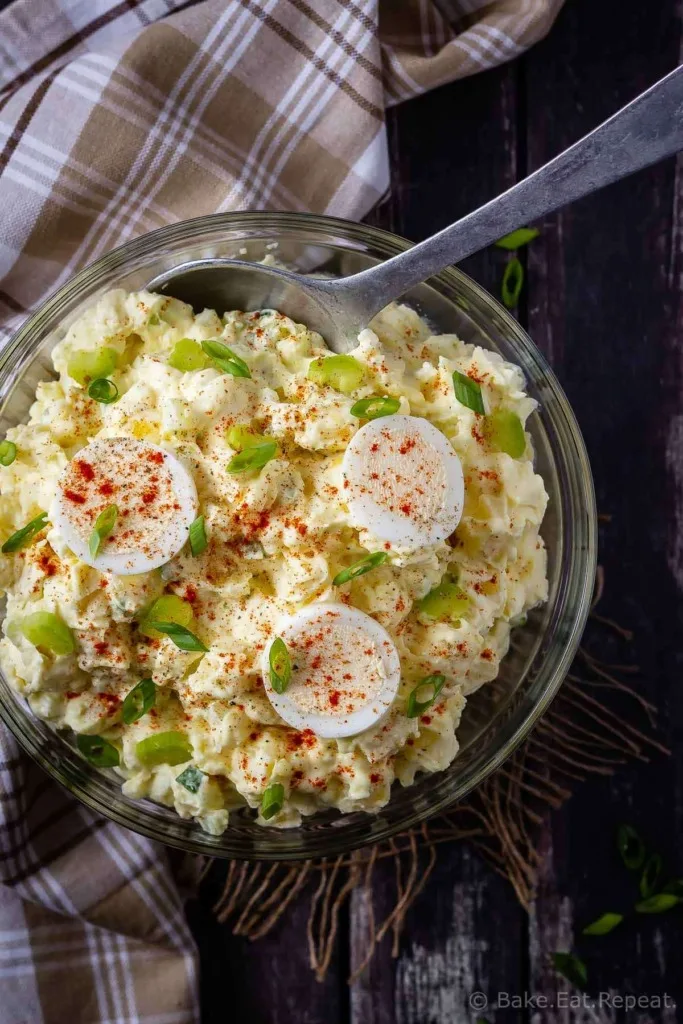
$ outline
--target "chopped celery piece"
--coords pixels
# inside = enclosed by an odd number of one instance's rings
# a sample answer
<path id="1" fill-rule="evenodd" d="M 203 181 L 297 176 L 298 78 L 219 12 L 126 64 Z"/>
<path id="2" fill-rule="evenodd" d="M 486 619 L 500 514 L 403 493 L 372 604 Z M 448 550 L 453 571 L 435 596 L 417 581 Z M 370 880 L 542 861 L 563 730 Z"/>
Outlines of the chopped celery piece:
<path id="1" fill-rule="evenodd" d="M 315 359 L 309 364 L 307 375 L 308 379 L 321 386 L 327 385 L 340 392 L 349 395 L 361 385 L 365 375 L 365 368 L 354 357 L 347 355 L 334 355 Z"/>
<path id="2" fill-rule="evenodd" d="M 6 439 L 0 442 L 0 465 L 7 467 L 15 461 L 17 453 L 16 444 Z"/>
<path id="3" fill-rule="evenodd" d="M 117 350 L 107 347 L 97 349 L 76 351 L 72 355 L 67 366 L 67 373 L 79 384 L 84 385 L 95 379 L 108 377 L 118 366 L 118 355 Z"/>
<path id="4" fill-rule="evenodd" d="M 75 641 L 71 630 L 61 618 L 50 612 L 40 611 L 24 617 L 19 624 L 21 632 L 28 641 L 35 646 L 44 648 L 56 655 L 67 655 L 75 651 Z"/>
<path id="5" fill-rule="evenodd" d="M 454 581 L 444 580 L 417 603 L 419 610 L 429 617 L 439 621 L 449 621 L 454 624 L 465 614 L 469 607 L 469 600 L 467 596 Z"/>
<path id="6" fill-rule="evenodd" d="M 226 437 L 228 443 L 236 452 L 241 452 L 245 449 L 267 441 L 272 440 L 254 430 L 250 427 L 246 425 L 236 425 L 228 429 Z"/>
<path id="7" fill-rule="evenodd" d="M 496 451 L 505 453 L 514 458 L 519 458 L 524 454 L 526 447 L 526 440 L 523 426 L 519 418 L 515 413 L 505 410 L 498 410 L 484 417 L 484 434 L 491 447 Z"/>
<path id="8" fill-rule="evenodd" d="M 208 359 L 204 352 L 200 343 L 194 340 L 187 338 L 183 338 L 176 342 L 168 360 L 169 365 L 183 372 L 188 372 L 200 369 L 204 369 L 208 364 Z"/>
<path id="9" fill-rule="evenodd" d="M 192 756 L 192 748 L 185 734 L 177 731 L 169 731 L 164 733 L 153 734 L 138 742 L 136 746 L 136 755 L 139 761 L 146 767 L 151 767 L 163 764 L 176 765 L 190 760 Z"/>
<path id="10" fill-rule="evenodd" d="M 163 635 L 149 624 L 154 621 L 175 623 L 187 627 L 193 618 L 193 610 L 191 604 L 175 595 L 163 595 L 155 601 L 149 609 L 139 627 L 140 632 L 147 637 L 159 638 Z"/>

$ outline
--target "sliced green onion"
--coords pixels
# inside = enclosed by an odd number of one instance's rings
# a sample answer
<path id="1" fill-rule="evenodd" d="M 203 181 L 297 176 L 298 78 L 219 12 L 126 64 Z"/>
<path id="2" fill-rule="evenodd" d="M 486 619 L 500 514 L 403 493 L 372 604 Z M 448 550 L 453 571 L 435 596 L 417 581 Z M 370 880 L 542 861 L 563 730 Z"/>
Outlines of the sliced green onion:
<path id="1" fill-rule="evenodd" d="M 664 912 L 670 910 L 681 902 L 681 898 L 671 893 L 659 893 L 635 904 L 635 912 L 651 914 Z"/>
<path id="2" fill-rule="evenodd" d="M 348 355 L 333 355 L 315 359 L 310 363 L 307 372 L 308 379 L 321 386 L 328 386 L 344 394 L 350 394 L 359 387 L 365 376 L 365 367 L 353 357 Z"/>
<path id="3" fill-rule="evenodd" d="M 587 985 L 588 977 L 587 969 L 585 963 L 577 957 L 572 954 L 563 952 L 554 952 L 551 958 L 556 971 L 560 974 L 576 987 L 582 990 Z"/>
<path id="4" fill-rule="evenodd" d="M 623 824 L 619 826 L 617 833 L 617 845 L 623 862 L 629 870 L 638 870 L 643 866 L 645 859 L 645 846 L 642 839 L 636 830 L 632 826 Z"/>
<path id="5" fill-rule="evenodd" d="M 609 933 L 623 921 L 623 915 L 618 913 L 610 912 L 606 912 L 594 921 L 584 928 L 582 934 L 587 935 L 604 935 Z"/>
<path id="6" fill-rule="evenodd" d="M 433 705 L 444 686 L 447 678 L 441 674 L 433 674 L 421 680 L 409 695 L 406 714 L 408 718 L 415 718 L 420 716 L 429 708 Z M 418 691 L 431 688 L 431 695 L 426 700 L 418 701 Z"/>
<path id="7" fill-rule="evenodd" d="M 106 378 L 117 368 L 119 356 L 114 348 L 104 347 L 99 349 L 74 352 L 67 365 L 67 371 L 70 377 L 84 386 L 91 381 L 101 378 Z"/>
<path id="8" fill-rule="evenodd" d="M 197 793 L 206 774 L 194 766 L 190 766 L 183 771 L 175 780 L 192 794 Z"/>
<path id="9" fill-rule="evenodd" d="M 284 693 L 291 679 L 292 667 L 290 655 L 287 647 L 282 638 L 277 637 L 273 642 L 270 648 L 269 655 L 269 676 L 271 684 L 276 693 L 280 694 Z"/>
<path id="10" fill-rule="evenodd" d="M 155 705 L 157 692 L 156 685 L 150 677 L 140 681 L 126 696 L 122 705 L 122 721 L 127 725 L 134 723 L 142 717 Z"/>
<path id="11" fill-rule="evenodd" d="M 350 412 L 353 416 L 370 420 L 397 413 L 400 407 L 400 400 L 386 396 L 376 396 L 359 400 L 351 406 Z"/>
<path id="12" fill-rule="evenodd" d="M 198 637 L 186 628 L 175 623 L 171 622 L 150 621 L 148 625 L 150 628 L 169 636 L 178 648 L 184 651 L 191 652 L 206 652 L 209 650 Z"/>
<path id="13" fill-rule="evenodd" d="M 229 462 L 227 468 L 229 473 L 238 473 L 261 468 L 278 455 L 278 446 L 275 441 L 269 440 L 251 446 L 238 453 Z"/>
<path id="14" fill-rule="evenodd" d="M 453 372 L 453 384 L 456 399 L 462 404 L 476 413 L 481 414 L 485 413 L 483 398 L 480 384 L 472 379 L 468 376 L 457 371 Z"/>
<path id="15" fill-rule="evenodd" d="M 146 767 L 151 767 L 163 764 L 176 765 L 190 760 L 192 756 L 192 748 L 185 734 L 177 731 L 169 731 L 151 735 L 138 742 L 135 749 L 137 759 Z"/>
<path id="16" fill-rule="evenodd" d="M 427 616 L 438 621 L 449 621 L 454 625 L 458 623 L 460 619 L 470 608 L 470 602 L 467 596 L 456 583 L 446 578 L 418 602 L 418 609 Z"/>
<path id="17" fill-rule="evenodd" d="M 24 617 L 19 624 L 19 628 L 26 639 L 36 647 L 43 647 L 59 657 L 73 653 L 75 649 L 75 641 L 71 629 L 60 617 L 51 612 L 39 611 Z"/>
<path id="18" fill-rule="evenodd" d="M 113 744 L 101 736 L 87 735 L 77 735 L 76 744 L 79 751 L 85 756 L 88 761 L 98 767 L 117 767 L 120 762 L 119 752 Z"/>
<path id="19" fill-rule="evenodd" d="M 118 508 L 115 503 L 106 507 L 98 516 L 95 521 L 94 526 L 89 539 L 89 548 L 90 554 L 93 559 L 97 557 L 102 543 L 111 533 L 114 528 L 118 515 Z"/>
<path id="20" fill-rule="evenodd" d="M 639 884 L 640 895 L 646 899 L 653 895 L 657 892 L 662 870 L 662 857 L 658 854 L 652 854 L 645 863 Z"/>
<path id="21" fill-rule="evenodd" d="M 148 326 L 159 326 L 161 322 L 159 315 L 154 311 L 149 317 L 147 323 Z"/>
<path id="22" fill-rule="evenodd" d="M 41 512 L 40 514 L 23 527 L 10 536 L 3 544 L 1 549 L 2 553 L 13 553 L 22 549 L 28 545 L 38 533 L 40 533 L 47 523 L 47 512 Z"/>
<path id="23" fill-rule="evenodd" d="M 263 818 L 267 820 L 276 814 L 282 809 L 284 802 L 284 789 L 281 784 L 273 783 L 268 786 L 263 794 L 260 807 L 260 812 Z"/>
<path id="24" fill-rule="evenodd" d="M 89 397 L 101 404 L 111 404 L 115 402 L 119 396 L 119 392 L 118 388 L 114 382 L 106 378 L 96 378 L 88 387 L 88 393 Z"/>
<path id="25" fill-rule="evenodd" d="M 7 467 L 11 465 L 16 460 L 17 450 L 16 445 L 12 442 L 5 439 L 0 444 L 0 465 Z"/>
<path id="26" fill-rule="evenodd" d="M 189 538 L 191 551 L 194 556 L 200 555 L 208 547 L 208 541 L 205 528 L 205 519 L 204 515 L 200 515 L 193 522 L 190 527 L 189 534 Z"/>
<path id="27" fill-rule="evenodd" d="M 251 378 L 251 373 L 247 363 L 234 353 L 228 346 L 221 342 L 213 340 L 201 341 L 201 346 L 204 351 L 215 364 L 225 372 L 237 377 Z"/>
<path id="28" fill-rule="evenodd" d="M 168 359 L 168 364 L 182 372 L 189 372 L 205 368 L 208 361 L 200 343 L 194 340 L 187 338 L 183 338 L 176 342 L 172 351 Z"/>
<path id="29" fill-rule="evenodd" d="M 515 250 L 526 245 L 540 235 L 539 229 L 533 228 L 523 227 L 504 236 L 494 243 L 497 247 L 507 250 Z"/>
<path id="30" fill-rule="evenodd" d="M 188 626 L 194 615 L 192 605 L 188 602 L 173 594 L 165 594 L 158 598 L 151 606 L 140 623 L 139 630 L 143 635 L 154 638 L 158 638 L 160 634 L 153 629 L 150 624 L 151 620 L 174 623 L 183 626 Z"/>
<path id="31" fill-rule="evenodd" d="M 511 309 L 517 305 L 522 289 L 524 281 L 524 269 L 519 259 L 516 256 L 507 263 L 504 273 L 501 288 L 501 293 L 503 301 L 506 307 Z"/>
<path id="32" fill-rule="evenodd" d="M 498 410 L 484 418 L 483 433 L 489 444 L 494 451 L 503 452 L 514 458 L 520 458 L 526 450 L 526 437 L 521 421 L 515 413 L 507 410 Z"/>
<path id="33" fill-rule="evenodd" d="M 357 561 L 337 574 L 332 581 L 333 586 L 340 586 L 367 573 L 387 560 L 388 556 L 387 552 L 374 552 Z"/>

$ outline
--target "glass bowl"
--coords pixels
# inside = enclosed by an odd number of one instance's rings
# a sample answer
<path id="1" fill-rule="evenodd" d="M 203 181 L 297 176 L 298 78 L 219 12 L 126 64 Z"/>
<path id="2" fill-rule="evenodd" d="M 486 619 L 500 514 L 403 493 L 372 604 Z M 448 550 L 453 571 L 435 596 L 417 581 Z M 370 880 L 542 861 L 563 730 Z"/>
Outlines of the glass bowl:
<path id="1" fill-rule="evenodd" d="M 449 268 L 404 296 L 438 331 L 457 333 L 462 339 L 496 351 L 524 370 L 530 394 L 541 406 L 529 420 L 539 470 L 551 498 L 541 532 L 548 548 L 549 601 L 514 632 L 514 642 L 497 678 L 469 698 L 459 731 L 460 754 L 446 771 L 421 777 L 408 789 L 395 782 L 390 803 L 377 814 L 324 812 L 308 818 L 296 829 L 280 830 L 257 825 L 249 809 L 232 812 L 230 828 L 220 837 L 210 836 L 169 808 L 124 797 L 116 773 L 91 767 L 64 737 L 33 716 L 0 675 L 0 715 L 24 748 L 50 775 L 98 813 L 154 839 L 193 852 L 222 857 L 277 860 L 330 856 L 387 838 L 443 810 L 477 786 L 506 760 L 547 708 L 559 688 L 578 645 L 590 606 L 596 562 L 596 509 L 587 453 L 572 410 L 551 369 L 521 327 L 490 295 L 459 270 Z M 38 382 L 53 376 L 48 355 L 83 308 L 109 288 L 139 289 L 161 272 L 184 261 L 209 256 L 233 256 L 256 261 L 273 252 L 282 263 L 302 271 L 347 275 L 405 250 L 411 243 L 385 231 L 338 219 L 298 214 L 236 213 L 198 218 L 157 230 L 111 251 L 71 279 L 27 321 L 0 356 L 0 435 L 27 416 Z"/>

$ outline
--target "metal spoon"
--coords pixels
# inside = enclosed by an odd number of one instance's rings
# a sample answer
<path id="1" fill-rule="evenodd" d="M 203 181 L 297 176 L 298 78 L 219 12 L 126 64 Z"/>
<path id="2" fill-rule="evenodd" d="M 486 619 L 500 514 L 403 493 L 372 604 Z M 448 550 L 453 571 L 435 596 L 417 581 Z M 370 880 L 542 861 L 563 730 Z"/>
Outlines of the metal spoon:
<path id="1" fill-rule="evenodd" d="M 578 142 L 507 191 L 430 238 L 383 263 L 346 278 L 326 279 L 304 276 L 258 263 L 220 258 L 203 259 L 184 263 L 152 279 L 147 288 L 164 292 L 190 303 L 196 309 L 215 308 L 218 295 L 222 311 L 230 309 L 254 310 L 272 307 L 319 332 L 334 352 L 347 352 L 357 344 L 357 335 L 382 308 L 436 272 L 489 245 L 515 229 L 683 149 L 683 64 L 650 88 Z"/>

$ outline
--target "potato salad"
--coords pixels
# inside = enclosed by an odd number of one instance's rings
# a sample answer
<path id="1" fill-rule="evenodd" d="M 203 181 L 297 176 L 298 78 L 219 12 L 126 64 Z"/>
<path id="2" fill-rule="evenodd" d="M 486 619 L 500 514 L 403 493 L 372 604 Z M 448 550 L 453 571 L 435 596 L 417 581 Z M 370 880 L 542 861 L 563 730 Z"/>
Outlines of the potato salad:
<path id="1" fill-rule="evenodd" d="M 158 294 L 111 291 L 73 323 L 53 352 L 55 377 L 39 385 L 28 421 L 11 429 L 0 445 L 0 587 L 6 598 L 0 666 L 32 712 L 62 732 L 92 765 L 119 773 L 126 796 L 161 802 L 215 835 L 227 829 L 232 809 L 250 807 L 264 826 L 290 827 L 322 809 L 375 812 L 389 801 L 392 784 L 411 785 L 417 774 L 443 771 L 458 754 L 457 729 L 469 693 L 496 677 L 515 623 L 547 597 L 546 552 L 539 531 L 548 499 L 525 425 L 535 408 L 519 369 L 496 354 L 447 335 L 435 335 L 411 308 L 391 304 L 363 332 L 349 355 L 330 354 L 321 337 L 274 310 L 194 313 L 188 305 Z"/>

